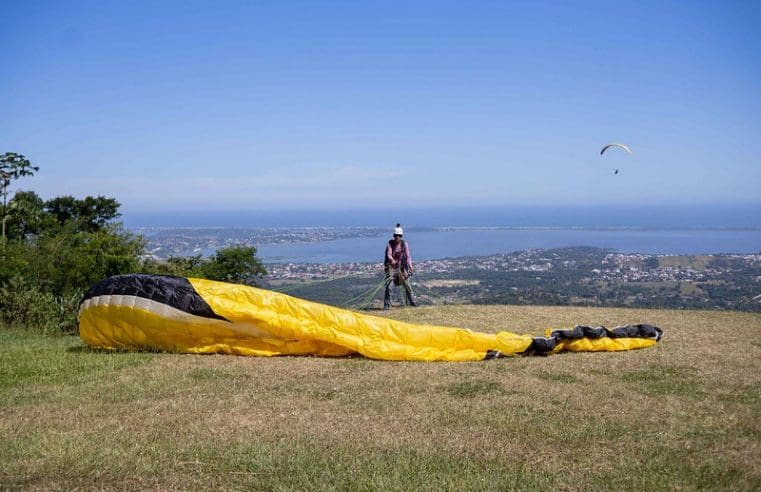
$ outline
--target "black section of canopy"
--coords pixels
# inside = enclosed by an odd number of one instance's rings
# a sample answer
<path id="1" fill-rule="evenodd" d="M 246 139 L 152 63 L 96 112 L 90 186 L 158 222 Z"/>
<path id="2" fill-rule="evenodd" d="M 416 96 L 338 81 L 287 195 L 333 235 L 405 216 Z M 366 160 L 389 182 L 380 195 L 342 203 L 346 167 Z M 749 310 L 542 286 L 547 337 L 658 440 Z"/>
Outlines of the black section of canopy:
<path id="1" fill-rule="evenodd" d="M 186 278 L 173 276 L 140 274 L 130 274 L 111 277 L 95 284 L 84 294 L 83 301 L 95 297 L 106 295 L 123 295 L 140 297 L 170 306 L 196 316 L 229 321 L 216 313 L 209 305 L 194 289 L 192 285 Z"/>
<path id="2" fill-rule="evenodd" d="M 614 338 L 645 338 L 658 340 L 662 337 L 663 331 L 658 327 L 647 324 L 638 324 L 619 327 L 610 330 L 601 326 L 597 327 L 581 326 L 577 326 L 572 329 L 560 330 L 556 330 L 551 333 L 549 337 L 535 337 L 531 345 L 527 351 L 538 353 L 544 353 L 552 351 L 560 340 L 570 340 L 586 338 L 593 339 L 597 339 L 605 337 Z"/>
<path id="3" fill-rule="evenodd" d="M 498 358 L 502 355 L 500 351 L 499 350 L 495 350 L 491 349 L 493 350 L 488 350 L 484 358 L 484 360 L 488 360 Z"/>

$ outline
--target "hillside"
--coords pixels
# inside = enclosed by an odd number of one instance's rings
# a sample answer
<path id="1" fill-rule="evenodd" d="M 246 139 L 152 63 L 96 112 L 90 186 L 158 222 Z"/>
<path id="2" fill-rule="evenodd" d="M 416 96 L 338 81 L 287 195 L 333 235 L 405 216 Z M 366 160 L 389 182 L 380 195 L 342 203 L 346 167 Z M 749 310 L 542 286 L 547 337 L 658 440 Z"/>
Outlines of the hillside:
<path id="1" fill-rule="evenodd" d="M 389 316 L 410 321 L 455 325 L 485 331 L 507 330 L 540 335 L 545 329 L 587 324 L 609 326 L 645 322 L 663 327 L 666 337 L 654 348 L 622 353 L 574 353 L 543 357 L 519 357 L 471 363 L 394 363 L 355 358 L 255 358 L 144 353 L 107 353 L 88 350 L 76 337 L 50 337 L 0 329 L 0 484 L 0 488 L 84 489 L 251 489 L 280 490 L 326 488 L 351 489 L 637 489 L 644 490 L 703 489 L 758 489 L 761 482 L 761 313 L 526 306 L 446 306 L 391 311 Z"/>

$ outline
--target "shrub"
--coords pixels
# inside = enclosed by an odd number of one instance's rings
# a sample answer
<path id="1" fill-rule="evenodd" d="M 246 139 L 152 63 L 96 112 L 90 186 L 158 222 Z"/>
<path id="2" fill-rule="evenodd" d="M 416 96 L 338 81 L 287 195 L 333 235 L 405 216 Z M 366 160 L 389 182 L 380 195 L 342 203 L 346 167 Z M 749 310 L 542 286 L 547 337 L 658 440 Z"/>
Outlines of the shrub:
<path id="1" fill-rule="evenodd" d="M 203 277 L 213 280 L 217 280 L 236 283 L 244 283 L 256 285 L 256 278 L 266 275 L 267 271 L 261 262 L 257 257 L 257 249 L 252 246 L 233 246 L 220 249 L 206 262 L 200 266 L 199 271 Z"/>
<path id="2" fill-rule="evenodd" d="M 66 328 L 71 329 L 71 315 L 65 312 L 61 303 L 52 293 L 43 291 L 37 286 L 27 282 L 19 276 L 14 276 L 4 286 L 0 287 L 0 320 L 5 326 L 49 333 L 62 331 L 67 320 L 70 325 Z"/>

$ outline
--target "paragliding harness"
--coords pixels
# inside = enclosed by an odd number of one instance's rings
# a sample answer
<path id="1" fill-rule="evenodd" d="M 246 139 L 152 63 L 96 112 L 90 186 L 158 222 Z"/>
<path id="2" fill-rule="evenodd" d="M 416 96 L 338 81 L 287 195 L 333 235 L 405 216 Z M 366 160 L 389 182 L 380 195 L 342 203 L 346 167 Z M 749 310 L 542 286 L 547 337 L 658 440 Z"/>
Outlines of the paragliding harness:
<path id="1" fill-rule="evenodd" d="M 400 242 L 401 246 L 401 253 L 398 262 L 398 268 L 393 269 L 387 255 L 384 255 L 384 269 L 387 276 L 392 275 L 392 269 L 393 271 L 393 279 L 394 285 L 398 286 L 402 284 L 403 281 L 411 276 L 407 254 L 406 242 L 402 239 Z M 392 256 L 395 246 L 395 242 L 392 238 L 388 243 L 392 250 Z"/>
<path id="2" fill-rule="evenodd" d="M 389 309 L 391 302 L 391 293 L 390 286 L 392 282 L 396 287 L 404 290 L 403 303 L 406 305 L 416 306 L 413 296 L 412 289 L 407 279 L 411 276 L 411 270 L 407 253 L 407 246 L 405 241 L 401 239 L 400 246 L 401 246 L 396 267 L 392 267 L 392 264 L 387 255 L 384 258 L 385 282 L 386 286 L 384 296 L 384 309 Z M 392 251 L 392 258 L 397 259 L 393 253 L 396 245 L 395 240 L 391 239 L 388 244 Z"/>

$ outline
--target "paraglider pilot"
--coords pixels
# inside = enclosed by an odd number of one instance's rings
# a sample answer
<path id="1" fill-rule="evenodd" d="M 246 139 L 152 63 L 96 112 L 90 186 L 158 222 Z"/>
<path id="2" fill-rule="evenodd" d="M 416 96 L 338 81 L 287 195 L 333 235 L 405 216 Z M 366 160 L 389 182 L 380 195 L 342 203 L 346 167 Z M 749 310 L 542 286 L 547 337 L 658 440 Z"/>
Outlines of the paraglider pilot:
<path id="1" fill-rule="evenodd" d="M 384 310 L 389 310 L 391 303 L 391 283 L 404 288 L 407 304 L 411 306 L 416 306 L 413 296 L 411 287 L 408 280 L 413 270 L 409 246 L 407 242 L 403 239 L 403 230 L 400 224 L 397 222 L 393 235 L 393 239 L 389 240 L 386 249 L 384 261 L 385 279 Z"/>

